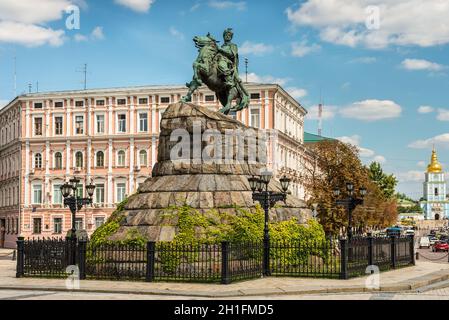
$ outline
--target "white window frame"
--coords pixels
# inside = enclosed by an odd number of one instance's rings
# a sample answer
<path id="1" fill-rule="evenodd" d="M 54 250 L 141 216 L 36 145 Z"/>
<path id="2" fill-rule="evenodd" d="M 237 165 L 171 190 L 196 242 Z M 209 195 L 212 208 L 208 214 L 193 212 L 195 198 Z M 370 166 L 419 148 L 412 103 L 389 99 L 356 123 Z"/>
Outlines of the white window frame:
<path id="1" fill-rule="evenodd" d="M 101 184 L 102 186 L 103 184 L 103 202 L 100 202 L 98 201 L 97 192 L 98 189 L 97 188 L 95 189 L 94 200 L 94 204 L 105 204 L 106 202 L 106 183 L 103 181 L 99 181 L 95 182 L 96 187 L 97 186 Z"/>
<path id="2" fill-rule="evenodd" d="M 139 128 L 138 132 L 148 132 L 149 126 L 149 113 L 145 111 L 142 111 L 138 113 L 139 123 Z M 141 115 L 142 115 L 145 114 L 146 116 L 146 130 L 142 130 L 141 125 Z"/>
<path id="3" fill-rule="evenodd" d="M 43 155 L 42 155 L 43 153 L 39 151 L 32 153 L 32 168 L 35 169 L 42 169 L 43 167 Z M 36 155 L 39 154 L 40 154 L 41 158 L 41 165 L 40 167 L 36 167 Z"/>
<path id="4" fill-rule="evenodd" d="M 74 135 L 79 135 L 77 136 L 85 135 L 86 129 L 86 123 L 84 114 L 73 114 L 73 131 Z M 83 133 L 77 133 L 76 129 L 76 121 L 77 117 L 82 117 L 83 119 Z"/>
<path id="5" fill-rule="evenodd" d="M 52 204 L 57 205 L 62 205 L 64 200 L 63 201 L 63 197 L 61 191 L 59 191 L 61 196 L 61 202 L 55 202 L 56 197 L 55 196 L 55 186 L 59 186 L 59 187 L 63 185 L 63 182 L 61 181 L 55 181 L 53 182 L 52 183 Z"/>
<path id="6" fill-rule="evenodd" d="M 53 103 L 53 108 L 57 109 L 59 110 L 64 108 L 64 100 L 54 100 Z M 62 103 L 62 107 L 56 107 L 56 103 Z"/>
<path id="7" fill-rule="evenodd" d="M 95 134 L 104 135 L 106 131 L 106 117 L 104 113 L 95 113 Z M 103 118 L 103 132 L 99 132 L 98 129 L 98 121 L 97 117 L 99 116 L 102 116 Z"/>
<path id="8" fill-rule="evenodd" d="M 64 168 L 64 160 L 63 151 L 57 150 L 56 149 L 53 155 L 53 169 L 56 170 L 63 170 Z M 57 168 L 56 165 L 56 154 L 59 153 L 61 154 L 61 168 Z"/>
<path id="9" fill-rule="evenodd" d="M 118 112 L 116 116 L 116 133 L 119 134 L 126 134 L 127 132 L 127 116 L 126 112 Z M 120 127 L 119 115 L 120 116 L 121 116 L 124 115 L 125 117 L 125 131 L 119 131 Z"/>
<path id="10" fill-rule="evenodd" d="M 96 225 L 96 219 L 99 218 L 103 218 L 103 222 L 102 226 L 103 225 L 106 223 L 106 219 L 107 220 L 105 215 L 94 215 L 93 218 L 93 225 L 95 225 L 95 229 L 99 228 L 100 227 Z"/>
<path id="11" fill-rule="evenodd" d="M 81 152 L 83 156 L 83 166 L 79 168 L 81 168 L 82 169 L 86 167 L 86 162 L 84 151 L 80 150 L 74 150 L 73 153 L 73 167 L 76 168 L 77 168 L 76 163 L 76 154 L 79 152 Z"/>
<path id="12" fill-rule="evenodd" d="M 53 117 L 53 126 L 54 132 L 52 133 L 56 136 L 63 136 L 64 134 L 64 115 L 62 114 L 54 114 Z M 62 118 L 62 133 L 60 134 L 56 134 L 56 118 Z"/>
<path id="13" fill-rule="evenodd" d="M 148 150 L 144 149 L 139 149 L 138 152 L 138 163 L 139 167 L 147 167 L 148 165 Z M 141 151 L 145 151 L 146 153 L 146 160 L 147 160 L 145 164 L 143 164 L 141 163 L 141 159 L 140 155 Z"/>
<path id="14" fill-rule="evenodd" d="M 74 100 L 74 108 L 84 108 L 86 107 L 86 103 L 85 100 Z M 76 103 L 79 102 L 83 102 L 83 106 L 77 106 Z"/>
<path id="15" fill-rule="evenodd" d="M 32 184 L 32 204 L 35 205 L 41 205 L 43 202 L 43 183 L 39 182 L 39 183 L 36 182 Z M 40 193 L 41 191 L 40 198 L 40 203 L 36 202 L 35 194 L 36 188 L 38 185 L 40 188 Z"/>
<path id="16" fill-rule="evenodd" d="M 160 96 L 159 99 L 159 103 L 162 104 L 170 104 L 172 102 L 171 100 L 171 96 Z M 162 101 L 163 98 L 168 98 L 169 100 L 169 102 L 167 103 L 164 102 L 164 103 Z"/>
<path id="17" fill-rule="evenodd" d="M 116 167 L 126 167 L 126 161 L 127 159 L 126 150 L 122 149 L 118 150 L 117 149 L 116 158 Z M 119 154 L 122 150 L 124 153 L 124 164 L 122 165 L 119 164 Z"/>
<path id="18" fill-rule="evenodd" d="M 52 233 L 55 234 L 62 234 L 64 233 L 64 229 L 65 221 L 64 215 L 59 215 L 59 214 L 57 215 L 51 215 L 52 229 Z M 61 233 L 56 233 L 54 219 L 56 218 L 60 218 L 61 220 Z"/>
<path id="19" fill-rule="evenodd" d="M 115 197 L 116 203 L 119 203 L 123 201 L 126 197 L 126 192 L 127 186 L 126 181 L 122 181 L 118 180 L 120 181 L 116 181 L 115 186 Z M 124 185 L 124 189 L 123 200 L 122 198 L 119 202 L 119 183 L 120 185 L 122 184 Z"/>
<path id="20" fill-rule="evenodd" d="M 250 109 L 250 115 L 249 113 L 250 121 L 250 125 L 251 127 L 260 128 L 261 126 L 261 109 L 259 108 L 253 107 L 251 108 Z M 258 112 L 258 114 L 259 122 L 257 126 L 254 126 L 253 121 L 253 110 L 257 110 Z"/>
<path id="21" fill-rule="evenodd" d="M 40 114 L 37 114 L 33 116 L 33 120 L 32 135 L 34 137 L 44 137 L 44 115 Z M 35 130 L 36 128 L 35 126 L 36 118 L 40 118 L 42 121 L 41 135 L 37 135 Z"/>
<path id="22" fill-rule="evenodd" d="M 95 150 L 94 165 L 95 168 L 105 168 L 107 167 L 106 164 L 106 154 L 105 150 L 101 149 L 97 150 Z M 103 166 L 101 167 L 98 166 L 97 163 L 97 157 L 99 152 L 102 152 L 103 154 Z"/>

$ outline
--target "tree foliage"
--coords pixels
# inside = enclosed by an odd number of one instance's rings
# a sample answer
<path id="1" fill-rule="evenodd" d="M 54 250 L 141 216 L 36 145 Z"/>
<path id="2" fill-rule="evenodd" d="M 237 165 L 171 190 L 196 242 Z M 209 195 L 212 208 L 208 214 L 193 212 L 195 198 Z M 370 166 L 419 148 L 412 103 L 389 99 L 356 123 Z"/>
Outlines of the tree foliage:
<path id="1" fill-rule="evenodd" d="M 342 191 L 339 197 L 346 197 L 346 182 L 352 182 L 357 196 L 360 187 L 366 187 L 368 192 L 365 198 L 364 205 L 356 208 L 353 214 L 353 226 L 368 227 L 385 227 L 395 222 L 397 217 L 396 199 L 388 197 L 390 192 L 384 192 L 374 179 L 378 180 L 379 176 L 371 178 L 369 169 L 364 166 L 359 159 L 357 147 L 334 140 L 326 140 L 312 146 L 311 150 L 315 156 L 314 165 L 306 167 L 305 186 L 309 196 L 308 205 L 317 204 L 318 217 L 326 232 L 335 234 L 348 225 L 348 215 L 346 209 L 335 205 L 336 198 L 333 193 L 334 188 L 338 188 Z M 393 182 L 390 178 L 386 182 L 389 188 Z M 377 170 L 375 175 L 380 175 Z"/>
<path id="2" fill-rule="evenodd" d="M 385 198 L 392 199 L 395 194 L 395 189 L 398 181 L 394 175 L 392 174 L 389 175 L 383 172 L 381 165 L 377 162 L 372 162 L 369 167 L 369 176 L 372 181 L 375 182 L 382 192 Z"/>

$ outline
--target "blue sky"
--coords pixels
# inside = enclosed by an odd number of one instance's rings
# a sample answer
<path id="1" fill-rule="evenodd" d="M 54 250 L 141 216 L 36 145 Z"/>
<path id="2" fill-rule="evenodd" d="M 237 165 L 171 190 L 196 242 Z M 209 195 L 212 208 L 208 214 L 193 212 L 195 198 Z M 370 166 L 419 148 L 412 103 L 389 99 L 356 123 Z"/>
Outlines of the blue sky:
<path id="1" fill-rule="evenodd" d="M 17 94 L 28 91 L 28 83 L 32 83 L 34 92 L 38 80 L 40 91 L 81 89 L 83 75 L 78 72 L 86 62 L 89 66 L 88 88 L 156 84 L 183 84 L 191 78 L 191 64 L 197 55 L 191 37 L 211 32 L 218 40 L 225 28 L 231 27 L 235 30 L 234 42 L 240 46 L 240 55 L 249 59 L 249 81 L 277 82 L 290 91 L 310 112 L 305 125 L 307 131 L 317 133 L 316 106 L 321 98 L 324 103 L 323 134 L 357 144 L 361 149 L 362 160 L 367 163 L 373 160 L 382 161 L 385 171 L 395 173 L 400 180 L 399 190 L 417 199 L 422 195 L 422 181 L 432 145 L 436 145 L 444 169 L 449 170 L 449 46 L 449 2 L 444 0 L 339 0 L 329 1 L 307 0 L 244 0 L 240 1 L 202 0 L 195 1 L 177 0 L 0 0 L 0 104 L 14 97 L 13 60 L 17 56 Z M 69 29 L 66 22 L 74 22 L 71 4 L 80 9 L 80 29 Z M 244 68 L 242 64 L 240 73 L 244 78 Z"/>

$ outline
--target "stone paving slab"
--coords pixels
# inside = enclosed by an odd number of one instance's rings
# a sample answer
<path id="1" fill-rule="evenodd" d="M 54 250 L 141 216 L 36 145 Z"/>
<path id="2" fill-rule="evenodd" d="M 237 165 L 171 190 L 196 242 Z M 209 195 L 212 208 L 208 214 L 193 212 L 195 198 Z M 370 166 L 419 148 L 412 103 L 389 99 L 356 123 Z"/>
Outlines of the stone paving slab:
<path id="1" fill-rule="evenodd" d="M 65 279 L 21 278 L 15 278 L 15 261 L 0 260 L 0 289 L 55 291 L 65 291 L 113 293 L 177 296 L 181 297 L 185 296 L 211 298 L 224 298 L 252 296 L 335 293 L 356 293 L 377 291 L 388 292 L 412 292 L 420 288 L 449 279 L 449 265 L 426 262 L 417 262 L 416 266 L 380 273 L 380 288 L 376 290 L 366 288 L 365 283 L 367 276 L 348 280 L 282 277 L 270 277 L 234 283 L 228 285 L 191 283 L 177 283 L 157 282 L 153 283 L 139 282 L 91 280 L 80 280 L 80 290 L 68 290 L 65 285 Z"/>

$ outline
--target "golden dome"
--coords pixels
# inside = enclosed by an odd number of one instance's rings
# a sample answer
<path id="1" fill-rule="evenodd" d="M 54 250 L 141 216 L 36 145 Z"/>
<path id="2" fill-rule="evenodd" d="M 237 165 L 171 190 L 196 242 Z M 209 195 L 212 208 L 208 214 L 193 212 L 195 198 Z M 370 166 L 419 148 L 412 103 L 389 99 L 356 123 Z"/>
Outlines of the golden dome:
<path id="1" fill-rule="evenodd" d="M 433 149 L 432 152 L 431 161 L 427 168 L 427 172 L 430 173 L 441 173 L 442 171 L 442 167 L 440 163 L 438 162 L 437 155 L 435 149 Z"/>

